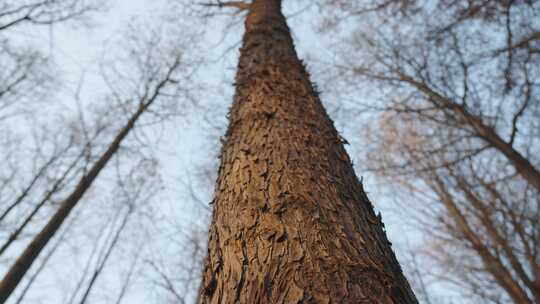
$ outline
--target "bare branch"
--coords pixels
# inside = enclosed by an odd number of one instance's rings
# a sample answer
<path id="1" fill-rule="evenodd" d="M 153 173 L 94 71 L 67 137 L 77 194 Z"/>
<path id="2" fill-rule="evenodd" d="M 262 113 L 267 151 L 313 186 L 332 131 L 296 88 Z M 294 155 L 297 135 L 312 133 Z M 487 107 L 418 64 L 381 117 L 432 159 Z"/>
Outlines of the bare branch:
<path id="1" fill-rule="evenodd" d="M 241 1 L 218 1 L 215 3 L 200 3 L 201 6 L 212 7 L 220 7 L 218 8 L 228 7 L 235 8 L 241 11 L 245 10 L 249 10 L 251 4 L 247 2 Z"/>

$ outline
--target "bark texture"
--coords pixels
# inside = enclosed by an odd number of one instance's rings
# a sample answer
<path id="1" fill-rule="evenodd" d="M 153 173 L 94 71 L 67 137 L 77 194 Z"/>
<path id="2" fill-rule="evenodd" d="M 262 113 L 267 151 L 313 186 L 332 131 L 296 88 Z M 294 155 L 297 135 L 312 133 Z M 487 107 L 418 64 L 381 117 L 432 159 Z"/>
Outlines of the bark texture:
<path id="1" fill-rule="evenodd" d="M 380 216 L 376 215 L 357 178 L 340 137 L 326 113 L 302 63 L 297 57 L 288 27 L 282 14 L 280 0 L 256 0 L 251 4 L 245 24 L 246 28 L 236 79 L 237 90 L 230 112 L 230 122 L 222 150 L 220 170 L 215 194 L 213 219 L 209 237 L 209 247 L 199 303 L 418 303 L 403 274 L 385 234 Z"/>

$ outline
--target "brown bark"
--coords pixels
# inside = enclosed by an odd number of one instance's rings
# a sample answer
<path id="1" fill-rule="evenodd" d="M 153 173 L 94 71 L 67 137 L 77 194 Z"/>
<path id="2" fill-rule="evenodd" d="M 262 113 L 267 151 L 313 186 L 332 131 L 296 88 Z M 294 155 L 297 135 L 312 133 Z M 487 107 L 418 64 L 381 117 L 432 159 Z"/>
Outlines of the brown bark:
<path id="1" fill-rule="evenodd" d="M 341 139 L 324 109 L 301 62 L 297 57 L 289 31 L 281 11 L 281 0 L 256 0 L 250 5 L 236 79 L 237 90 L 230 113 L 230 123 L 222 151 L 220 171 L 215 194 L 213 219 L 210 230 L 209 247 L 199 303 L 418 303 L 400 268 L 385 234 L 380 217 L 376 216 L 356 176 Z"/>

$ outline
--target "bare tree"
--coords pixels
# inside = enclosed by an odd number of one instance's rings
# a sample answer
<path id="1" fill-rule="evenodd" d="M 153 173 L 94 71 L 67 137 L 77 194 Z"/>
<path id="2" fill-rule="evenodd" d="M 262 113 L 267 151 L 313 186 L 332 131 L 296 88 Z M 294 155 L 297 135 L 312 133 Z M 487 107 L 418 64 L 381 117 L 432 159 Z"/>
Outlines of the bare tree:
<path id="1" fill-rule="evenodd" d="M 20 235 L 27 226 L 37 214 L 51 198 L 55 194 L 59 192 L 65 183 L 66 180 L 70 175 L 76 166 L 80 162 L 81 154 L 69 165 L 60 177 L 53 181 L 51 187 L 44 193 L 42 198 L 38 202 L 15 230 L 11 233 L 6 241 L 0 248 L 0 255 L 2 255 L 13 242 L 17 240 Z M 16 206 L 15 202 L 16 203 L 20 203 L 22 201 L 20 197 L 26 196 L 29 190 L 28 186 L 19 197 L 18 196 L 16 201 L 10 205 L 4 214 L 6 214 Z M 31 184 L 34 183 L 35 179 L 32 179 Z"/>
<path id="2" fill-rule="evenodd" d="M 95 154 L 96 158 L 84 172 L 75 186 L 67 193 L 67 197 L 60 202 L 57 210 L 40 232 L 33 239 L 6 274 L 0 284 L 0 302 L 4 303 L 21 280 L 39 254 L 61 226 L 73 209 L 79 202 L 95 181 L 100 173 L 119 151 L 126 138 L 134 129 L 136 124 L 140 122 L 142 116 L 146 113 L 146 122 L 143 117 L 143 123 L 151 123 L 156 119 L 160 120 L 167 116 L 166 110 L 176 109 L 175 103 L 185 92 L 186 87 L 182 85 L 181 81 L 189 78 L 189 59 L 185 58 L 183 50 L 180 46 L 185 48 L 188 43 L 194 43 L 191 38 L 185 35 L 181 37 L 174 37 L 174 44 L 165 46 L 160 41 L 161 37 L 154 32 L 144 35 L 139 31 L 136 36 L 130 36 L 128 42 L 136 49 L 125 50 L 133 64 L 125 66 L 131 70 L 123 70 L 137 76 L 129 78 L 135 82 L 127 82 L 119 70 L 114 69 L 117 80 L 107 79 L 111 89 L 115 89 L 110 100 L 113 105 L 103 117 L 114 117 L 113 121 L 118 121 L 116 114 L 123 113 L 120 117 L 125 117 L 125 121 L 116 132 L 108 145 Z M 125 96 L 126 91 L 129 87 L 131 95 Z M 117 86 L 123 82 L 126 86 Z"/>
<path id="3" fill-rule="evenodd" d="M 363 136 L 371 141 L 365 166 L 377 172 L 386 181 L 394 181 L 406 193 L 422 203 L 414 211 L 418 215 L 415 219 L 429 237 L 430 248 L 424 253 L 441 267 L 434 275 L 439 279 L 460 286 L 462 293 L 490 303 L 535 303 L 540 301 L 539 242 L 540 201 L 539 112 L 538 76 L 540 63 L 538 25 L 533 20 L 540 13 L 537 1 L 440 1 L 430 5 L 412 1 L 372 1 L 374 9 L 358 10 L 366 20 L 350 40 L 351 46 L 362 51 L 353 52 L 350 48 L 341 54 L 337 70 L 357 93 L 363 87 L 378 88 L 362 106 L 378 116 L 378 123 L 364 128 Z"/>
<path id="4" fill-rule="evenodd" d="M 30 28 L 35 28 L 39 26 L 50 26 L 66 22 L 83 22 L 88 19 L 91 13 L 96 11 L 104 6 L 100 0 L 91 1 L 73 0 L 61 0 L 57 1 L 41 0 L 29 0 L 17 1 L 8 0 L 0 2 L 0 121 L 8 117 L 28 111 L 24 105 L 28 102 L 35 102 L 45 97 L 45 92 L 50 93 L 53 86 L 53 74 L 50 70 L 54 67 L 50 64 L 50 58 L 39 51 L 33 46 L 28 46 L 21 42 L 17 35 L 13 33 L 22 26 L 26 25 Z"/>
<path id="5" fill-rule="evenodd" d="M 51 83 L 51 76 L 45 71 L 48 67 L 48 61 L 42 54 L 28 47 L 22 49 L 14 45 L 8 40 L 0 36 L 0 121 L 4 120 L 8 118 L 29 111 L 20 106 L 33 98 L 39 99 Z"/>
<path id="6" fill-rule="evenodd" d="M 120 206 L 117 206 L 119 212 L 117 213 L 109 230 L 109 232 L 96 258 L 95 267 L 88 280 L 87 286 L 78 302 L 81 304 L 86 303 L 95 284 L 100 275 L 104 272 L 106 265 L 110 259 L 113 252 L 118 245 L 131 217 L 132 217 L 136 210 L 148 202 L 158 189 L 156 177 L 157 172 L 154 160 L 143 160 L 136 164 L 133 169 L 128 172 L 127 176 L 118 180 L 118 186 L 113 189 L 117 192 L 114 196 Z"/>
<path id="7" fill-rule="evenodd" d="M 51 258 L 69 235 L 70 226 L 71 228 L 78 218 L 78 214 L 75 214 L 71 219 L 65 226 L 62 231 L 58 236 L 50 250 L 43 256 L 37 269 L 32 274 L 29 278 L 24 287 L 22 291 L 18 297 L 15 303 L 17 304 L 21 304 L 25 298 L 26 294 L 31 288 L 34 283 L 42 272 L 47 266 Z"/>
<path id="8" fill-rule="evenodd" d="M 29 0 L 17 1 L 7 0 L 0 3 L 0 31 L 4 31 L 22 24 L 27 23 L 35 25 L 49 25 L 79 18 L 81 18 L 90 11 L 96 10 L 101 7 L 97 1 L 90 2 L 79 0 L 62 0 L 58 1 L 38 0 Z"/>
<path id="9" fill-rule="evenodd" d="M 32 130 L 34 141 L 27 141 L 23 144 L 6 145 L 6 148 L 15 148 L 17 152 L 12 161 L 17 164 L 12 164 L 14 172 L 6 182 L 6 187 L 0 190 L 2 211 L 0 215 L 0 235 L 5 239 L 0 248 L 0 254 L 4 257 L 7 250 L 17 241 L 27 235 L 29 228 L 41 214 L 50 207 L 59 196 L 64 194 L 64 189 L 72 184 L 82 173 L 89 162 L 88 155 L 89 147 L 95 144 L 96 137 L 100 136 L 103 129 L 97 128 L 94 134 L 86 134 L 87 141 L 80 141 L 76 139 L 77 132 L 64 125 L 64 132 L 51 136 L 51 128 L 37 124 L 36 128 Z"/>
<path id="10" fill-rule="evenodd" d="M 72 179 L 76 177 L 84 159 L 84 143 L 74 143 L 72 130 L 65 126 L 67 132 L 61 131 L 66 138 L 51 136 L 51 129 L 45 126 L 50 123 L 32 119 L 30 124 L 22 114 L 29 114 L 36 109 L 33 105 L 52 96 L 52 88 L 55 84 L 50 59 L 35 47 L 20 38 L 24 28 L 34 30 L 41 25 L 52 25 L 75 20 L 79 23 L 89 17 L 90 13 L 102 6 L 98 1 L 77 1 L 3 1 L 0 5 L 0 117 L 1 141 L 0 157 L 3 161 L 1 169 L 0 204 L 0 235 L 8 240 L 2 242 L 0 254 L 4 254 L 17 239 L 26 236 L 25 231 L 35 218 L 46 208 Z M 61 135 L 57 130 L 56 135 Z"/>

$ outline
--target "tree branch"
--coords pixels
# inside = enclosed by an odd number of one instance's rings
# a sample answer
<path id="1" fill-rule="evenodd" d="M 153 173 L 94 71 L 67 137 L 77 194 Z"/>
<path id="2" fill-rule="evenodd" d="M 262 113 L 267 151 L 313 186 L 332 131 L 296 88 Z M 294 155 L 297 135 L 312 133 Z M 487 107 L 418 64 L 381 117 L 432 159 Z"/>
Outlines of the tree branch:
<path id="1" fill-rule="evenodd" d="M 227 1 L 223 2 L 218 0 L 217 3 L 201 3 L 200 5 L 208 7 L 220 7 L 218 8 L 226 7 L 230 7 L 235 8 L 241 11 L 244 10 L 249 10 L 251 3 L 249 3 L 242 1 Z"/>

